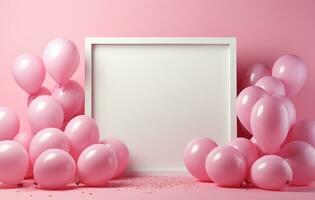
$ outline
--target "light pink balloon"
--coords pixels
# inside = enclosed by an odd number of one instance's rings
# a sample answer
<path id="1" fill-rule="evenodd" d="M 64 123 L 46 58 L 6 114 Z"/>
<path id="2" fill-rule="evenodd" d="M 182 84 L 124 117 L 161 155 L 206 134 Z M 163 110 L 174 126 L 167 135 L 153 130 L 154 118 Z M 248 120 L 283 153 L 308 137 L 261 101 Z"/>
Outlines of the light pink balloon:
<path id="1" fill-rule="evenodd" d="M 292 168 L 293 172 L 293 179 L 291 184 L 294 185 L 307 185 L 315 181 L 315 151 L 314 147 L 309 144 L 305 142 L 299 141 L 295 141 L 290 143 L 289 143 L 282 148 L 280 155 L 285 158 Z"/>
<path id="2" fill-rule="evenodd" d="M 124 143 L 120 140 L 116 138 L 108 138 L 100 142 L 102 143 L 109 146 L 114 152 L 117 158 L 118 163 L 117 170 L 114 176 L 115 178 L 122 175 L 126 169 L 128 165 L 129 157 L 129 152 L 128 148 L 125 143 Z"/>
<path id="3" fill-rule="evenodd" d="M 292 170 L 290 166 L 287 161 L 285 161 L 282 157 L 274 155 L 267 155 L 260 158 L 252 165 L 251 170 L 251 180 L 257 187 L 268 190 L 280 190 L 284 188 L 290 184 L 292 180 L 293 175 Z"/>
<path id="4" fill-rule="evenodd" d="M 290 97 L 296 94 L 303 86 L 306 80 L 307 74 L 307 70 L 305 65 L 301 58 L 297 56 L 293 55 L 284 55 L 280 57 L 279 57 L 274 64 L 272 70 L 272 76 L 276 77 L 277 78 L 283 82 L 285 86 L 286 95 Z"/>
<path id="5" fill-rule="evenodd" d="M 42 95 L 44 96 L 40 96 L 33 100 L 29 106 L 28 111 L 28 119 L 32 129 L 35 133 L 45 128 L 61 128 L 63 121 L 64 117 L 63 110 L 60 104 L 52 97 L 47 95 Z"/>
<path id="6" fill-rule="evenodd" d="M 59 102 L 63 109 L 64 113 L 64 120 L 67 121 L 69 120 L 76 115 L 79 111 L 84 101 L 84 93 L 83 89 L 80 84 L 79 85 L 76 81 L 70 80 L 64 84 L 55 86 L 55 87 L 52 91 L 52 96 L 55 98 L 57 102 Z"/>
<path id="7" fill-rule="evenodd" d="M 30 143 L 34 135 L 31 131 L 25 131 L 17 134 L 13 139 L 15 141 L 21 144 L 25 149 L 28 153 Z M 29 179 L 33 177 L 33 168 L 31 162 L 29 161 L 28 169 L 26 174 L 25 177 L 27 179 Z"/>
<path id="8" fill-rule="evenodd" d="M 113 150 L 109 146 L 102 144 L 95 144 L 88 147 L 81 153 L 77 163 L 77 169 L 79 180 L 86 185 L 91 186 L 104 186 L 107 182 L 113 178 L 117 170 L 118 164 L 117 158 Z"/>
<path id="9" fill-rule="evenodd" d="M 67 152 L 70 152 L 70 144 L 68 139 L 64 133 L 60 130 L 56 128 L 45 128 L 38 132 L 33 138 L 30 144 L 29 150 L 29 154 L 32 165 L 33 163 L 34 165 L 35 161 L 40 154 L 45 151 L 52 148 L 61 149 Z"/>
<path id="10" fill-rule="evenodd" d="M 209 138 L 205 137 L 198 137 L 196 138 L 195 138 L 186 145 L 184 152 L 184 163 L 186 168 L 189 172 L 190 174 L 196 178 L 201 181 L 211 181 L 206 171 L 205 164 L 206 159 L 210 151 L 216 147 L 217 147 L 217 145 L 214 141 Z"/>
<path id="11" fill-rule="evenodd" d="M 50 95 L 51 93 L 46 87 L 42 87 L 34 94 L 30 94 L 28 97 L 27 102 L 28 107 L 30 104 L 36 97 L 46 95 Z"/>
<path id="12" fill-rule="evenodd" d="M 315 148 L 315 119 L 306 119 L 308 120 L 303 120 L 298 122 L 289 133 L 287 137 L 286 142 L 287 143 L 294 141 L 301 141 L 306 142 L 310 144 Z"/>
<path id="13" fill-rule="evenodd" d="M 255 86 L 261 87 L 263 89 L 270 95 L 285 95 L 285 87 L 283 83 L 281 81 L 274 77 L 270 76 L 266 76 L 264 77 L 263 77 L 256 82 Z"/>
<path id="14" fill-rule="evenodd" d="M 0 106 L 0 141 L 3 140 L 10 140 L 14 138 L 17 134 L 19 130 L 20 126 L 20 122 L 18 117 L 16 113 L 11 109 L 8 107 Z"/>
<path id="15" fill-rule="evenodd" d="M 46 72 L 43 64 L 41 59 L 38 56 L 30 54 L 23 54 L 19 56 L 16 59 L 12 68 L 13 77 L 20 87 L 27 92 L 27 93 L 32 94 L 36 93 L 40 88 L 45 78 L 45 76 Z"/>
<path id="16" fill-rule="evenodd" d="M 230 142 L 229 145 L 231 145 L 240 152 L 242 153 L 246 160 L 247 167 L 248 171 L 249 171 L 252 164 L 258 159 L 259 155 L 258 151 L 255 145 L 249 140 L 245 138 L 236 138 Z"/>
<path id="17" fill-rule="evenodd" d="M 39 186 L 44 189 L 64 189 L 70 182 L 74 180 L 76 172 L 76 166 L 75 162 L 68 152 L 60 149 L 49 149 L 40 154 L 34 165 L 34 179 Z"/>
<path id="18" fill-rule="evenodd" d="M 77 160 L 81 152 L 87 147 L 93 144 L 99 143 L 99 130 L 97 125 L 94 119 L 85 115 L 79 115 L 81 116 L 74 117 L 67 125 L 65 129 L 65 133 L 68 138 L 70 142 L 71 147 L 70 148 L 71 155 L 73 156 L 75 160 Z"/>
<path id="19" fill-rule="evenodd" d="M 270 76 L 271 74 L 271 70 L 265 65 L 261 63 L 258 63 L 251 65 L 248 70 L 246 74 L 246 76 L 244 80 L 243 81 L 244 84 L 242 84 L 246 87 L 253 85 L 260 79 L 265 76 Z"/>
<path id="20" fill-rule="evenodd" d="M 289 119 L 287 110 L 284 104 L 279 99 L 275 97 L 268 96 L 264 97 L 256 103 L 252 110 L 251 117 L 251 126 L 253 135 L 254 135 L 258 145 L 263 152 L 267 154 L 272 154 L 276 153 L 287 136 L 289 128 Z"/>
<path id="21" fill-rule="evenodd" d="M 252 109 L 256 102 L 266 95 L 265 91 L 261 88 L 256 86 L 250 86 L 241 91 L 237 98 L 236 105 L 236 111 L 238 118 L 244 127 L 250 132 L 251 132 L 250 121 L 250 117 Z"/>
<path id="22" fill-rule="evenodd" d="M 27 152 L 22 145 L 14 141 L 6 140 L 2 141 L 0 141 L 0 182 L 1 182 L 7 185 L 16 185 L 20 183 L 24 178 L 28 169 L 29 159 Z"/>
<path id="23" fill-rule="evenodd" d="M 67 82 L 77 69 L 79 64 L 80 58 L 79 53 L 77 48 L 73 42 L 67 39 L 63 38 L 56 38 L 49 42 L 45 49 L 43 53 L 43 61 L 47 71 L 54 80 L 58 83 L 62 84 Z"/>
<path id="24" fill-rule="evenodd" d="M 279 95 L 277 95 L 273 96 L 281 100 L 282 102 L 285 106 L 287 110 L 289 119 L 290 127 L 294 126 L 296 122 L 296 111 L 295 107 L 293 103 L 288 97 Z"/>
<path id="25" fill-rule="evenodd" d="M 239 186 L 245 180 L 247 172 L 246 162 L 245 158 L 242 153 L 237 150 L 234 147 L 227 145 L 223 146 L 219 146 L 215 148 L 211 151 L 207 157 L 205 164 L 207 173 L 210 179 L 220 186 L 227 187 L 232 187 Z"/>

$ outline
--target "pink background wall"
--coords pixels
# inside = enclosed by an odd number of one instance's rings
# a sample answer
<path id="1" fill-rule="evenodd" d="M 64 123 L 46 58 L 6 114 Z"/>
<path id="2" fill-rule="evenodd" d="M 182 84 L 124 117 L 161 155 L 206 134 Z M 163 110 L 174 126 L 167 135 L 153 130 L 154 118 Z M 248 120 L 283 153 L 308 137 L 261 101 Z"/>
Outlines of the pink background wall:
<path id="1" fill-rule="evenodd" d="M 84 36 L 110 36 L 114 37 L 125 36 L 141 37 L 146 36 L 236 36 L 238 41 L 238 78 L 242 76 L 249 65 L 258 62 L 263 62 L 270 66 L 280 54 L 291 53 L 296 54 L 303 58 L 308 67 L 309 76 L 305 86 L 293 99 L 297 108 L 298 119 L 315 117 L 315 30 L 315 0 L 309 0 L 135 0 L 131 1 L 125 0 L 54 0 L 50 1 L 42 0 L 0 0 L 0 105 L 10 106 L 18 113 L 21 119 L 21 130 L 28 129 L 26 114 L 27 109 L 26 102 L 27 95 L 17 86 L 11 75 L 11 66 L 16 56 L 20 53 L 28 52 L 41 55 L 46 43 L 55 37 L 66 37 L 73 40 L 79 47 L 81 54 L 81 65 L 73 78 L 83 84 L 84 78 L 84 63 L 83 54 Z M 47 76 L 45 85 L 51 88 L 54 82 Z"/>

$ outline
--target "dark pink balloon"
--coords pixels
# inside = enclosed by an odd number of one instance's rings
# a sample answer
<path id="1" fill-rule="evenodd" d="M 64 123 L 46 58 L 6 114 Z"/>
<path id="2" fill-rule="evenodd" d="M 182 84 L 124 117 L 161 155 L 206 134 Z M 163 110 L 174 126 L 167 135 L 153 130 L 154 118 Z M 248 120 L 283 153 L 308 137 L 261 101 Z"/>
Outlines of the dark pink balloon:
<path id="1" fill-rule="evenodd" d="M 303 120 L 298 122 L 289 133 L 286 142 L 288 143 L 294 141 L 301 141 L 306 142 L 310 144 L 315 148 L 315 119 L 306 119 L 308 120 Z"/>
<path id="2" fill-rule="evenodd" d="M 214 141 L 209 138 L 205 137 L 198 137 L 196 138 L 195 138 L 186 145 L 184 152 L 184 163 L 186 168 L 189 172 L 190 174 L 196 178 L 201 181 L 211 181 L 206 171 L 205 164 L 206 159 L 209 153 L 213 149 L 218 146 L 217 145 Z"/>
<path id="3" fill-rule="evenodd" d="M 290 127 L 288 113 L 286 108 L 284 104 L 279 99 L 275 97 L 267 96 L 258 101 L 253 108 L 251 114 L 251 126 L 253 135 L 254 135 L 258 145 L 263 152 L 269 154 L 273 154 L 277 152 L 287 136 Z"/>
<path id="4" fill-rule="evenodd" d="M 236 103 L 236 111 L 238 118 L 244 127 L 250 132 L 251 132 L 250 121 L 250 117 L 252 109 L 256 102 L 266 95 L 265 91 L 261 88 L 256 86 L 250 86 L 241 91 L 237 98 Z"/>
<path id="5" fill-rule="evenodd" d="M 315 150 L 313 146 L 305 142 L 299 141 L 295 141 L 285 145 L 282 149 L 280 153 L 281 156 L 285 158 L 292 168 L 293 172 L 293 179 L 291 184 L 294 185 L 307 185 L 315 181 Z"/>
<path id="6" fill-rule="evenodd" d="M 271 75 L 271 70 L 265 65 L 261 63 L 258 63 L 251 65 L 249 68 L 243 81 L 243 87 L 247 87 L 253 85 L 260 79 L 265 76 L 267 76 Z"/>
<path id="7" fill-rule="evenodd" d="M 75 81 L 71 80 L 61 85 L 56 85 L 52 91 L 52 97 L 54 97 L 55 98 L 57 102 L 59 102 L 63 109 L 64 113 L 64 120 L 67 121 L 69 120 L 77 114 L 81 108 L 84 101 L 84 91 L 80 84 Z"/>
<path id="8" fill-rule="evenodd" d="M 280 57 L 279 57 L 274 64 L 272 70 L 272 76 L 276 77 L 277 78 L 283 82 L 285 86 L 286 95 L 290 97 L 296 94 L 303 86 L 306 80 L 307 74 L 307 70 L 305 65 L 301 58 L 295 55 L 284 55 Z"/>

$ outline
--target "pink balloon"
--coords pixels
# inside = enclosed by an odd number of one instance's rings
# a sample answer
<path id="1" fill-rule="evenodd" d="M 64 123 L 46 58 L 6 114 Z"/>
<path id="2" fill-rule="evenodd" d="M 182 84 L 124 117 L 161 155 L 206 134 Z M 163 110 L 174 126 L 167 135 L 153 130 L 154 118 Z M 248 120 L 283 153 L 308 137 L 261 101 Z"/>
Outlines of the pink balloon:
<path id="1" fill-rule="evenodd" d="M 76 172 L 76 166 L 75 162 L 68 152 L 58 149 L 49 149 L 40 154 L 34 165 L 34 179 L 38 185 L 42 188 L 47 189 L 61 189 L 65 188 L 67 184 L 74 180 Z"/>
<path id="2" fill-rule="evenodd" d="M 285 158 L 292 168 L 293 172 L 293 179 L 291 184 L 294 185 L 307 185 L 315 181 L 315 151 L 314 147 L 309 144 L 305 142 L 298 141 L 294 141 L 284 146 L 281 151 L 280 155 Z"/>
<path id="3" fill-rule="evenodd" d="M 236 105 L 236 111 L 238 118 L 244 127 L 250 132 L 251 132 L 250 121 L 250 117 L 252 109 L 256 102 L 266 95 L 265 91 L 261 88 L 256 86 L 250 86 L 241 91 L 237 98 Z"/>
<path id="4" fill-rule="evenodd" d="M 285 161 L 282 157 L 274 155 L 267 155 L 260 158 L 252 165 L 251 170 L 251 179 L 252 181 L 257 187 L 268 190 L 280 190 L 287 186 L 291 183 L 293 174 L 290 166 L 287 161 Z"/>
<path id="5" fill-rule="evenodd" d="M 76 81 L 70 80 L 64 84 L 55 86 L 55 87 L 52 92 L 52 96 L 54 97 L 57 102 L 59 102 L 63 109 L 64 113 L 64 120 L 67 121 L 69 120 L 76 115 L 79 111 L 84 101 L 84 93 L 83 89 L 80 84 L 79 85 Z"/>
<path id="6" fill-rule="evenodd" d="M 189 172 L 190 174 L 196 178 L 201 181 L 211 181 L 206 171 L 205 164 L 206 159 L 210 151 L 216 147 L 217 147 L 217 144 L 212 140 L 206 137 L 197 137 L 188 143 L 185 148 L 184 153 L 184 163 L 186 168 Z"/>
<path id="7" fill-rule="evenodd" d="M 279 57 L 274 64 L 272 70 L 272 76 L 276 77 L 277 78 L 283 82 L 285 86 L 286 95 L 290 97 L 296 94 L 303 86 L 306 80 L 307 74 L 307 70 L 305 65 L 301 58 L 297 56 L 293 55 L 284 55 L 280 57 Z"/>
<path id="8" fill-rule="evenodd" d="M 15 141 L 19 143 L 28 151 L 30 143 L 34 135 L 31 131 L 23 131 L 25 132 L 21 132 L 16 135 L 13 139 Z"/>
<path id="9" fill-rule="evenodd" d="M 52 97 L 47 95 L 42 95 L 44 96 L 40 96 L 33 100 L 29 106 L 28 111 L 28 119 L 33 131 L 37 132 L 45 128 L 61 128 L 61 127 L 63 123 L 64 116 L 62 108 L 60 104 Z"/>
<path id="10" fill-rule="evenodd" d="M 253 135 L 252 138 L 250 140 L 256 147 L 258 154 L 259 158 L 260 157 L 262 156 L 266 154 L 259 148 L 259 147 L 257 143 L 257 141 Z M 279 150 L 280 152 L 280 149 Z"/>
<path id="11" fill-rule="evenodd" d="M 14 138 L 18 132 L 20 127 L 20 123 L 19 119 L 17 115 L 13 110 L 8 107 L 6 107 L 0 106 L 0 141 L 3 140 L 10 140 Z"/>
<path id="12" fill-rule="evenodd" d="M 80 58 L 79 53 L 77 48 L 73 42 L 67 39 L 63 38 L 57 38 L 49 42 L 44 51 L 43 56 L 43 61 L 48 73 L 49 73 L 52 78 L 58 83 L 62 84 L 67 82 L 77 69 L 79 64 Z"/>
<path id="13" fill-rule="evenodd" d="M 45 78 L 45 76 L 46 72 L 43 64 L 41 59 L 38 56 L 30 54 L 23 54 L 19 56 L 16 59 L 12 68 L 13 77 L 20 87 L 27 92 L 27 93 L 32 94 L 36 93 L 40 88 Z"/>
<path id="14" fill-rule="evenodd" d="M 242 84 L 246 87 L 253 85 L 260 79 L 265 76 L 270 76 L 271 74 L 271 70 L 265 65 L 261 63 L 257 63 L 250 66 L 248 71 L 247 71 L 245 79 L 243 80 L 244 84 Z"/>
<path id="15" fill-rule="evenodd" d="M 211 151 L 207 157 L 205 165 L 207 173 L 210 179 L 220 186 L 227 187 L 232 187 L 239 186 L 245 179 L 247 170 L 245 157 L 237 150 L 234 147 L 227 145 L 223 146 L 219 146 L 215 148 Z"/>
<path id="16" fill-rule="evenodd" d="M 29 154 L 32 165 L 33 163 L 34 165 L 35 161 L 40 154 L 45 151 L 52 148 L 61 149 L 67 152 L 70 152 L 70 144 L 67 137 L 66 136 L 62 131 L 56 128 L 45 128 L 38 132 L 33 138 L 30 144 L 29 150 Z"/>
<path id="17" fill-rule="evenodd" d="M 259 154 L 255 145 L 249 140 L 245 138 L 236 138 L 229 143 L 231 145 L 241 153 L 242 153 L 246 160 L 247 168 L 249 172 L 250 168 L 254 162 L 258 159 L 259 155 Z"/>
<path id="18" fill-rule="evenodd" d="M 5 140 L 0 142 L 0 182 L 1 182 L 7 185 L 16 185 L 20 183 L 24 178 L 28 169 L 29 159 L 27 152 L 22 145 L 14 141 Z"/>
<path id="19" fill-rule="evenodd" d="M 108 138 L 100 142 L 102 143 L 109 146 L 114 152 L 117 158 L 118 163 L 117 170 L 114 176 L 115 178 L 122 175 L 126 169 L 128 165 L 129 157 L 129 152 L 128 148 L 125 143 L 124 143 L 120 140 L 116 138 Z"/>
<path id="20" fill-rule="evenodd" d="M 70 148 L 71 155 L 73 156 L 75 160 L 77 160 L 81 152 L 87 147 L 93 144 L 99 143 L 99 130 L 95 120 L 89 117 L 84 115 L 79 115 L 81 116 L 74 117 L 67 125 L 65 129 L 65 133 L 68 138 L 70 142 L 71 147 Z"/>
<path id="21" fill-rule="evenodd" d="M 256 82 L 255 86 L 261 87 L 263 89 L 270 95 L 285 95 L 285 87 L 283 83 L 281 81 L 274 77 L 270 76 L 266 76 L 264 77 L 263 77 Z"/>
<path id="22" fill-rule="evenodd" d="M 88 147 L 81 153 L 77 163 L 77 168 L 78 176 L 81 182 L 89 186 L 104 186 L 107 182 L 113 178 L 117 171 L 118 163 L 117 158 L 114 152 L 109 146 L 101 144 L 95 144 Z"/>
<path id="23" fill-rule="evenodd" d="M 281 145 L 284 141 L 288 133 L 289 127 L 289 119 L 287 110 L 284 104 L 279 99 L 275 97 L 267 96 L 258 101 L 253 108 L 251 114 L 251 124 L 252 132 L 255 137 L 257 141 L 258 145 L 263 152 L 269 154 L 273 154 L 277 152 Z"/>
<path id="24" fill-rule="evenodd" d="M 277 95 L 273 96 L 281 100 L 282 102 L 285 106 L 287 110 L 288 114 L 290 127 L 294 126 L 296 122 L 296 111 L 295 107 L 293 103 L 288 97 L 279 95 Z"/>
<path id="25" fill-rule="evenodd" d="M 32 101 L 37 97 L 45 95 L 51 95 L 51 92 L 46 87 L 42 87 L 34 94 L 30 94 L 28 97 L 27 102 L 28 107 Z"/>
<path id="26" fill-rule="evenodd" d="M 31 131 L 25 131 L 17 134 L 13 139 L 15 141 L 22 145 L 28 153 L 30 143 L 34 135 Z M 27 179 L 29 179 L 33 177 L 33 168 L 31 162 L 29 161 L 28 169 L 26 174 L 25 177 Z"/>
<path id="27" fill-rule="evenodd" d="M 306 119 L 308 120 L 303 120 L 298 122 L 289 133 L 287 137 L 286 142 L 287 143 L 294 141 L 301 141 L 306 142 L 310 144 L 315 148 L 315 119 Z"/>

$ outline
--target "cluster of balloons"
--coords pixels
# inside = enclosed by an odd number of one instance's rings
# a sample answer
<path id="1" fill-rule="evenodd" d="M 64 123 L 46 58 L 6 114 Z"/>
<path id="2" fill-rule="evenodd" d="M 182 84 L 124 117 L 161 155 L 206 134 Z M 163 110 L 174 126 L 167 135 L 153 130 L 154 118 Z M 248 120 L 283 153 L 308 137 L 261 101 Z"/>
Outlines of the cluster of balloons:
<path id="1" fill-rule="evenodd" d="M 51 189 L 60 189 L 72 182 L 80 182 L 89 186 L 103 186 L 111 179 L 121 176 L 128 165 L 129 153 L 127 146 L 120 140 L 115 138 L 110 138 L 100 141 L 99 129 L 94 119 L 82 114 L 84 101 L 84 92 L 79 83 L 70 79 L 78 67 L 79 63 L 79 54 L 76 46 L 72 41 L 62 38 L 58 38 L 51 41 L 46 47 L 43 54 L 43 58 L 30 54 L 22 54 L 16 58 L 12 70 L 14 78 L 20 87 L 29 94 L 28 99 L 28 119 L 32 131 L 19 132 L 20 121 L 16 113 L 7 107 L 0 107 L 0 182 L 9 185 L 18 185 L 25 178 L 33 178 L 40 188 Z M 42 86 L 47 71 L 57 84 L 51 91 Z"/>
<path id="2" fill-rule="evenodd" d="M 201 181 L 212 181 L 220 186 L 227 187 L 238 187 L 245 183 L 252 184 L 260 188 L 270 190 L 280 190 L 289 185 L 307 185 L 315 181 L 315 119 L 303 120 L 296 123 L 296 112 L 295 107 L 290 98 L 302 88 L 305 82 L 307 73 L 305 64 L 300 58 L 294 55 L 284 55 L 277 59 L 271 70 L 262 64 L 256 64 L 251 67 L 247 75 L 245 82 L 249 85 L 239 93 L 236 104 L 236 110 L 239 121 L 252 136 L 250 140 L 246 138 L 237 138 L 225 145 L 219 146 L 209 138 L 203 137 L 195 138 L 186 146 L 184 154 L 184 162 L 187 169 L 194 177 Z"/>

